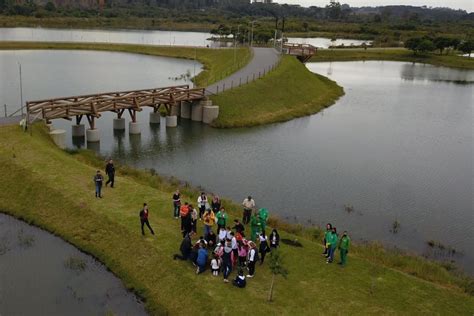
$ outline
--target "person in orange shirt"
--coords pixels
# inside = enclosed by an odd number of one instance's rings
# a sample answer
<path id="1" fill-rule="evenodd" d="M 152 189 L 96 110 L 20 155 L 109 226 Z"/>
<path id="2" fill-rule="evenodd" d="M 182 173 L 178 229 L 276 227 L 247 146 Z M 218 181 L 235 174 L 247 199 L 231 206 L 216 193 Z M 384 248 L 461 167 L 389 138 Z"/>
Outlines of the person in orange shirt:
<path id="1" fill-rule="evenodd" d="M 188 202 L 185 202 L 180 208 L 181 227 L 181 231 L 183 231 L 185 227 L 185 224 L 186 218 L 190 210 L 189 207 Z"/>

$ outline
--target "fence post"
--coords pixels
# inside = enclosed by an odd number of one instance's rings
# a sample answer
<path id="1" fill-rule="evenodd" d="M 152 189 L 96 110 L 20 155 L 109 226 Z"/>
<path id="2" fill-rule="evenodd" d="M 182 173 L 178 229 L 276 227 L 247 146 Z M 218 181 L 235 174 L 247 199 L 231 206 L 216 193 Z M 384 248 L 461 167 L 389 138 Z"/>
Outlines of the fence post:
<path id="1" fill-rule="evenodd" d="M 4 104 L 4 116 L 7 117 L 7 106 L 8 105 Z"/>
<path id="2" fill-rule="evenodd" d="M 223 87 L 222 91 L 225 91 L 225 83 L 223 83 Z"/>
<path id="3" fill-rule="evenodd" d="M 259 71 L 258 79 L 259 78 L 261 77 L 261 72 Z"/>

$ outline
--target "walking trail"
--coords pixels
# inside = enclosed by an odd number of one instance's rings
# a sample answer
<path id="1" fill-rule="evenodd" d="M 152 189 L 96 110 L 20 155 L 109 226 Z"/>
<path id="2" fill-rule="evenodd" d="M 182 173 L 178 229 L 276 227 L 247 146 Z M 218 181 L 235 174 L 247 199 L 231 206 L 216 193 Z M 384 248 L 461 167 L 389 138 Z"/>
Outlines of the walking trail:
<path id="1" fill-rule="evenodd" d="M 280 57 L 279 53 L 273 48 L 252 48 L 253 54 L 252 60 L 245 66 L 231 75 L 207 87 L 207 94 L 217 94 L 221 92 L 250 82 L 263 76 L 276 66 L 279 61 Z"/>

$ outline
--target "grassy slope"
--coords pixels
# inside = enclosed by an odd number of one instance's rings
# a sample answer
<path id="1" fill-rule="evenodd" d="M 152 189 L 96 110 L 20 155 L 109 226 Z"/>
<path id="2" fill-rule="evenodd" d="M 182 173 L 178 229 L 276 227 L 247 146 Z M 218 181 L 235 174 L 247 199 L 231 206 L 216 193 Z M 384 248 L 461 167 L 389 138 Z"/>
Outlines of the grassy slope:
<path id="1" fill-rule="evenodd" d="M 440 55 L 436 54 L 418 55 L 414 55 L 411 51 L 401 48 L 389 48 L 385 49 L 377 48 L 370 48 L 366 50 L 362 49 L 344 49 L 318 50 L 317 54 L 309 61 L 313 62 L 334 61 L 346 61 L 369 60 L 387 60 L 425 63 L 442 66 L 466 69 L 474 69 L 474 58 L 469 58 L 453 55 Z"/>
<path id="2" fill-rule="evenodd" d="M 470 314 L 474 309 L 474 298 L 463 294 L 460 289 L 441 286 L 392 270 L 351 255 L 348 266 L 343 270 L 336 265 L 326 265 L 320 255 L 321 246 L 307 238 L 299 237 L 304 248 L 281 247 L 290 273 L 287 280 L 277 279 L 274 302 L 270 304 L 265 301 L 271 278 L 267 265 L 257 267 L 257 274 L 245 290 L 240 290 L 222 282 L 222 277 L 214 278 L 208 273 L 196 277 L 193 267 L 188 263 L 173 261 L 171 255 L 177 251 L 180 241 L 178 222 L 171 217 L 170 197 L 172 188 L 164 184 L 154 185 L 160 189 L 147 185 L 150 178 L 143 176 L 137 178 L 129 171 L 119 169 L 116 189 L 105 189 L 104 199 L 94 199 L 92 177 L 96 168 L 87 163 L 83 155 L 70 155 L 56 148 L 48 138 L 43 128 L 35 127 L 33 137 L 20 131 L 16 126 L 0 127 L 0 173 L 2 177 L 0 188 L 0 209 L 42 227 L 62 237 L 78 247 L 94 255 L 122 279 L 127 286 L 146 298 L 147 307 L 152 314 L 161 314 L 167 312 L 174 314 L 225 314 L 244 313 L 249 310 L 259 311 L 260 315 L 275 314 L 309 315 L 318 313 L 339 314 L 419 313 L 428 314 Z M 149 203 L 151 211 L 151 224 L 157 233 L 156 237 L 142 237 L 139 232 L 138 210 L 145 200 Z M 295 238 L 286 233 L 282 237 Z"/>
<path id="3" fill-rule="evenodd" d="M 241 48 L 237 49 L 237 67 L 234 67 L 234 51 L 231 49 L 217 49 L 184 47 L 172 47 L 144 45 L 118 44 L 75 43 L 59 43 L 25 42 L 0 42 L 0 50 L 17 49 L 64 49 L 87 50 L 94 50 L 115 51 L 160 56 L 174 57 L 190 59 L 196 59 L 204 65 L 204 71 L 197 75 L 195 81 L 196 85 L 202 87 L 219 80 L 222 76 L 229 75 L 248 63 L 251 58 L 251 51 L 247 48 Z"/>
<path id="4" fill-rule="evenodd" d="M 215 104 L 220 106 L 219 118 L 212 124 L 217 127 L 243 127 L 283 121 L 315 113 L 332 104 L 343 94 L 343 89 L 334 82 L 324 77 L 312 73 L 294 57 L 288 56 L 283 56 L 281 63 L 276 69 L 260 79 L 248 85 L 233 89 L 212 98 Z"/>

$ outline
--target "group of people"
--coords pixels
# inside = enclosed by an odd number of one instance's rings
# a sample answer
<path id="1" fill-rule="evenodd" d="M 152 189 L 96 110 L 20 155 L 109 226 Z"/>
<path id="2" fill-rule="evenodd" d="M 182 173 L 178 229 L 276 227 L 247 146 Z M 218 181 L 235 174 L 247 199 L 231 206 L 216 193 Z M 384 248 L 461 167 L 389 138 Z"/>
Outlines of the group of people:
<path id="1" fill-rule="evenodd" d="M 178 189 L 173 195 L 173 216 L 177 219 L 181 219 L 181 230 L 183 238 L 180 248 L 181 254 L 174 255 L 174 259 L 189 260 L 196 266 L 196 273 L 199 274 L 209 269 L 214 277 L 222 273 L 224 282 L 229 282 L 229 275 L 235 268 L 239 271 L 232 282 L 236 287 L 246 287 L 246 278 L 254 277 L 257 262 L 264 263 L 266 254 L 275 248 L 279 247 L 280 236 L 277 230 L 273 229 L 268 237 L 265 231 L 268 219 L 268 212 L 266 208 L 256 209 L 254 201 L 250 195 L 243 202 L 243 211 L 242 222 L 238 219 L 233 219 L 233 227 L 229 222 L 229 217 L 218 196 L 214 196 L 210 200 L 203 191 L 197 199 L 197 208 L 187 202 L 181 203 L 181 195 Z M 194 244 L 191 238 L 197 234 L 197 222 L 202 221 L 203 233 Z M 250 238 L 246 237 L 245 224 L 250 224 Z M 243 273 L 246 268 L 247 274 Z"/>
<path id="2" fill-rule="evenodd" d="M 326 257 L 326 261 L 328 264 L 333 262 L 336 250 L 339 249 L 340 255 L 340 262 L 337 263 L 344 267 L 347 262 L 347 257 L 349 250 L 351 242 L 350 238 L 345 230 L 340 238 L 335 227 L 333 227 L 329 222 L 326 226 L 326 231 L 324 235 L 323 243 L 324 247 L 324 251 L 322 255 Z"/>
<path id="3" fill-rule="evenodd" d="M 115 169 L 114 164 L 112 159 L 109 159 L 105 167 L 105 172 L 108 177 L 108 179 L 106 183 L 105 184 L 107 187 L 110 182 L 110 187 L 113 188 L 114 186 L 115 173 Z M 104 180 L 104 178 L 100 170 L 98 170 L 93 178 L 93 179 L 95 186 L 95 197 L 98 198 L 102 198 L 102 188 Z"/>

